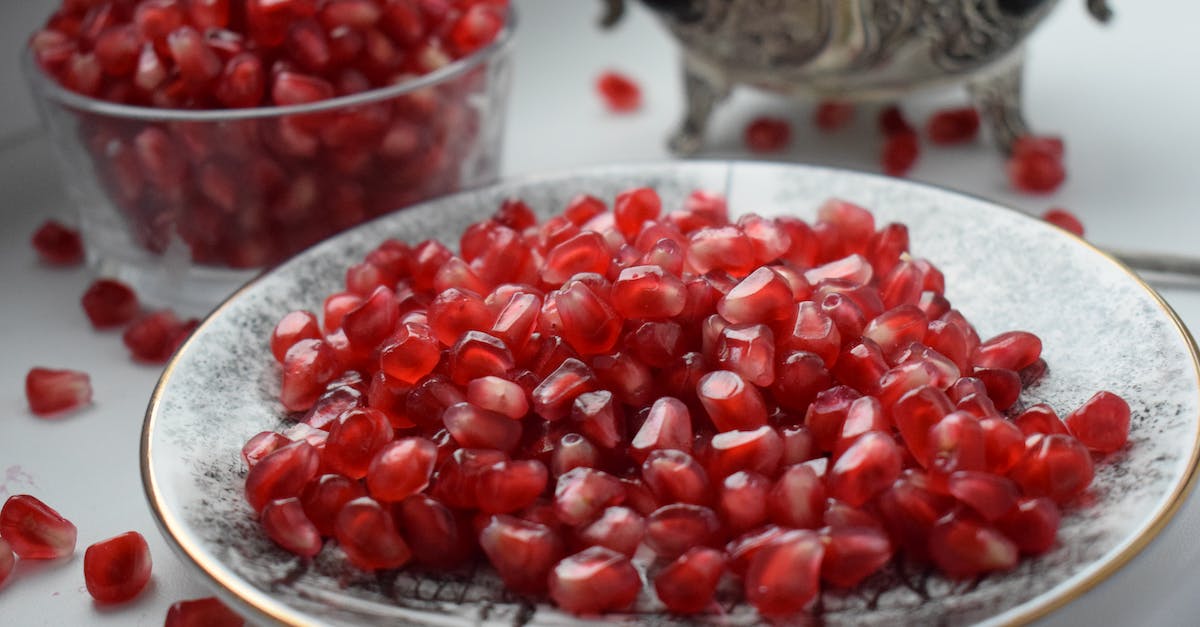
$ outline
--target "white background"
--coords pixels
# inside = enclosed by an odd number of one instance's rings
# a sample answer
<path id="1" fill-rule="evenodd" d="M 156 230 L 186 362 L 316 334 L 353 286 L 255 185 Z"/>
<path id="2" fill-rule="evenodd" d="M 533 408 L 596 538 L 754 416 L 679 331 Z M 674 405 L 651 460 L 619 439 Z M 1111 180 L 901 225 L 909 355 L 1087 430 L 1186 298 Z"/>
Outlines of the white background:
<path id="1" fill-rule="evenodd" d="M 80 528 L 76 557 L 53 564 L 22 563 L 0 593 L 0 625 L 161 624 L 168 605 L 177 600 L 208 595 L 161 540 L 142 493 L 137 456 L 141 417 L 159 369 L 131 364 L 117 334 L 91 332 L 77 301 L 91 277 L 84 270 L 52 270 L 39 265 L 27 243 L 31 231 L 49 215 L 71 220 L 71 211 L 15 61 L 28 35 L 51 10 L 48 0 L 0 1 L 0 495 L 31 492 L 60 510 Z M 1026 86 L 1028 115 L 1034 127 L 1066 136 L 1069 181 L 1051 198 L 1014 195 L 1008 190 L 1000 158 L 982 142 L 964 147 L 927 149 L 911 176 L 1038 213 L 1052 205 L 1066 206 L 1082 217 L 1092 240 L 1103 245 L 1199 254 L 1200 217 L 1200 4 L 1186 0 L 1115 1 L 1116 20 L 1106 28 L 1088 19 L 1081 0 L 1065 0 L 1032 39 Z M 521 18 L 504 166 L 508 175 L 586 164 L 669 159 L 662 142 L 681 112 L 676 50 L 648 14 L 637 8 L 615 32 L 601 33 L 594 25 L 602 3 L 582 0 L 517 0 Z M 1192 499 L 1156 541 L 1116 575 L 1044 622 L 1048 624 L 1194 624 L 1200 605 L 1192 588 L 1199 559 L 1200 507 Z M 834 136 L 818 135 L 808 125 L 809 107 L 740 92 L 716 114 L 706 156 L 747 156 L 740 146 L 740 130 L 750 118 L 767 112 L 794 120 L 794 146 L 781 159 L 875 170 L 879 142 L 872 111 L 862 111 L 853 127 Z M 82 586 L 82 552 L 89 543 L 132 529 L 147 535 L 155 561 L 153 584 L 136 602 L 113 608 L 96 607 Z M 23 396 L 24 373 L 35 364 L 90 371 L 96 393 L 95 406 L 57 421 L 31 417 Z M 634 116 L 606 114 L 591 90 L 595 74 L 611 66 L 635 76 L 645 88 L 646 106 Z M 923 94 L 907 104 L 911 119 L 920 121 L 937 106 L 965 102 L 961 92 Z M 1187 323 L 1200 328 L 1200 298 L 1193 292 L 1171 291 L 1165 294 Z"/>

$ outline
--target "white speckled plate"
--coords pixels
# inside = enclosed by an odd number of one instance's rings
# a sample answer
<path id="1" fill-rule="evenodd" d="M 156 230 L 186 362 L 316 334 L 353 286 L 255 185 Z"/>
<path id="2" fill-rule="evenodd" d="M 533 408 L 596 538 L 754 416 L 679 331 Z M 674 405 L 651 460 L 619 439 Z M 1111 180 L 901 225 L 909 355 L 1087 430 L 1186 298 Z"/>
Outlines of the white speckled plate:
<path id="1" fill-rule="evenodd" d="M 1100 389 L 1111 389 L 1127 399 L 1134 413 L 1129 448 L 1100 461 L 1089 498 L 1064 513 L 1058 546 L 1041 558 L 1024 560 L 1013 572 L 957 584 L 923 572 L 885 571 L 854 592 L 824 592 L 814 611 L 823 624 L 946 624 L 1026 622 L 1064 605 L 1128 561 L 1158 533 L 1190 489 L 1195 472 L 1200 421 L 1200 379 L 1194 342 L 1169 308 L 1128 270 L 1081 240 L 1023 215 L 977 199 L 904 181 L 827 169 L 762 164 L 697 162 L 599 168 L 515 181 L 433 202 L 387 216 L 316 246 L 241 290 L 207 319 L 166 369 L 148 409 L 142 451 L 145 488 L 162 528 L 181 554 L 226 600 L 256 619 L 288 623 L 561 624 L 574 620 L 544 605 L 535 606 L 506 595 L 486 569 L 432 581 L 406 573 L 364 574 L 348 566 L 332 544 L 308 564 L 274 547 L 263 535 L 241 496 L 245 471 L 238 452 L 249 435 L 282 426 L 283 410 L 276 400 L 279 372 L 267 349 L 267 336 L 282 313 L 300 308 L 319 311 L 323 296 L 339 288 L 346 268 L 386 236 L 415 241 L 430 237 L 456 243 L 463 226 L 492 212 L 503 197 L 520 196 L 543 215 L 559 211 L 568 199 L 583 191 L 611 199 L 620 190 L 637 185 L 656 185 L 669 208 L 697 188 L 727 193 L 733 211 L 811 216 L 822 199 L 837 195 L 873 209 L 881 223 L 897 219 L 909 225 L 914 254 L 929 258 L 945 272 L 948 298 L 974 322 L 984 336 L 1019 327 L 1041 336 L 1050 373 L 1026 394 L 1025 401 L 1044 401 L 1065 413 Z M 649 594 L 643 596 L 630 622 L 668 623 Z M 715 622 L 735 625 L 758 621 L 746 606 L 731 604 Z"/>

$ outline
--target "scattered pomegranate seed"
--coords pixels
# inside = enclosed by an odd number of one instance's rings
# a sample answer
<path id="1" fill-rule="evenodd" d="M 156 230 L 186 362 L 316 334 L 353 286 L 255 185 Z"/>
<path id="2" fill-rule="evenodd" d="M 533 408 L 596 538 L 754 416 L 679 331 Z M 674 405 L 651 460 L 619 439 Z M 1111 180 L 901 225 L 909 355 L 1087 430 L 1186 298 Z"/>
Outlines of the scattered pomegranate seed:
<path id="1" fill-rule="evenodd" d="M 133 320 L 139 312 L 139 304 L 136 294 L 128 285 L 114 279 L 97 279 L 85 292 L 82 298 L 82 306 L 93 327 L 100 329 L 121 326 Z"/>
<path id="2" fill-rule="evenodd" d="M 1065 209 L 1059 207 L 1055 207 L 1048 210 L 1042 214 L 1042 219 L 1079 237 L 1083 237 L 1085 232 L 1084 226 L 1077 216 Z"/>
<path id="3" fill-rule="evenodd" d="M 85 553 L 83 569 L 86 587 L 93 598 L 102 603 L 120 603 L 136 597 L 144 588 L 150 579 L 152 566 L 148 544 L 140 533 L 132 531 L 95 543 L 88 547 Z"/>
<path id="4" fill-rule="evenodd" d="M 787 147 L 791 139 L 791 126 L 786 120 L 769 117 L 760 117 L 751 121 L 744 130 L 744 141 L 748 149 L 753 152 L 762 153 L 780 152 Z"/>
<path id="5" fill-rule="evenodd" d="M 49 416 L 80 408 L 91 403 L 93 394 L 89 374 L 71 370 L 59 370 L 36 367 L 27 372 L 25 384 L 26 398 L 33 413 L 39 416 Z"/>
<path id="6" fill-rule="evenodd" d="M 926 133 L 932 143 L 944 145 L 962 143 L 970 141 L 977 136 L 980 125 L 980 118 L 978 113 L 972 106 L 963 108 L 942 110 L 933 114 L 928 121 L 926 127 Z"/>
<path id="7" fill-rule="evenodd" d="M 1055 191 L 1067 177 L 1063 163 L 1063 145 L 1060 139 L 1039 137 L 1022 137 L 1013 144 L 1012 154 L 1007 164 L 1009 181 L 1014 188 L 1025 193 L 1045 194 Z"/>
<path id="8" fill-rule="evenodd" d="M 848 125 L 853 119 L 855 108 L 853 103 L 826 101 L 818 104 L 814 111 L 813 118 L 814 125 L 823 132 L 831 132 L 839 130 Z"/>
<path id="9" fill-rule="evenodd" d="M 888 175 L 900 177 L 906 175 L 916 163 L 920 151 L 919 142 L 916 132 L 900 131 L 889 135 L 885 140 L 880 158 L 883 172 Z"/>
<path id="10" fill-rule="evenodd" d="M 7 500 L 0 511 L 0 536 L 10 545 L 13 552 L 22 559 L 55 559 L 68 556 L 74 552 L 77 534 L 76 527 L 57 512 L 38 499 L 30 495 L 14 495 Z"/>
<path id="11" fill-rule="evenodd" d="M 54 220 L 48 220 L 41 225 L 32 236 L 32 244 L 40 259 L 45 263 L 56 266 L 73 266 L 82 263 L 84 259 L 84 251 L 82 239 L 77 231 Z"/>
<path id="12" fill-rule="evenodd" d="M 180 320 L 173 311 L 167 309 L 148 314 L 133 322 L 124 332 L 123 341 L 135 360 L 152 364 L 165 363 L 199 323 L 196 319 Z"/>
<path id="13" fill-rule="evenodd" d="M 1055 542 L 1060 506 L 1087 489 L 1095 473 L 1090 452 L 1126 447 L 1132 416 L 1118 398 L 1104 391 L 1062 421 L 1048 406 L 1019 404 L 1022 388 L 1046 371 L 1041 341 L 1031 333 L 1010 330 L 985 341 L 945 297 L 945 277 L 930 262 L 911 256 L 904 225 L 881 224 L 863 207 L 837 199 L 820 206 L 815 224 L 750 215 L 731 223 L 721 199 L 694 193 L 681 208 L 667 207 L 655 190 L 640 187 L 618 195 L 609 213 L 601 199 L 573 200 L 567 213 L 539 225 L 533 208 L 509 198 L 492 217 L 467 228 L 460 239 L 461 258 L 437 242 L 383 245 L 346 272 L 346 290 L 327 297 L 322 316 L 289 312 L 271 333 L 271 353 L 282 365 L 281 402 L 297 421 L 282 432 L 255 434 L 241 451 L 248 467 L 245 496 L 271 539 L 297 556 L 312 557 L 331 536 L 352 565 L 365 570 L 401 569 L 409 562 L 434 570 L 455 569 L 483 554 L 513 593 L 549 597 L 567 612 L 591 614 L 628 608 L 643 587 L 632 559 L 649 551 L 665 561 L 652 582 L 661 602 L 673 613 L 706 612 L 726 569 L 742 578 L 746 599 L 768 618 L 801 612 L 825 585 L 851 588 L 889 563 L 897 553 L 931 563 L 953 578 L 1013 568 L 1021 554 L 1045 553 Z"/>
<path id="14" fill-rule="evenodd" d="M 642 99 L 640 86 L 631 78 L 620 72 L 610 70 L 602 73 L 597 77 L 595 87 L 609 110 L 616 113 L 630 113 L 640 108 Z"/>
<path id="15" fill-rule="evenodd" d="M 169 609 L 166 616 L 164 627 L 241 627 L 246 623 L 243 619 L 214 597 L 203 598 L 176 602 Z"/>
<path id="16" fill-rule="evenodd" d="M 891 105 L 880 111 L 878 119 L 878 127 L 882 134 L 886 137 L 898 134 L 915 134 L 915 129 L 908 123 L 899 107 L 895 105 Z"/>

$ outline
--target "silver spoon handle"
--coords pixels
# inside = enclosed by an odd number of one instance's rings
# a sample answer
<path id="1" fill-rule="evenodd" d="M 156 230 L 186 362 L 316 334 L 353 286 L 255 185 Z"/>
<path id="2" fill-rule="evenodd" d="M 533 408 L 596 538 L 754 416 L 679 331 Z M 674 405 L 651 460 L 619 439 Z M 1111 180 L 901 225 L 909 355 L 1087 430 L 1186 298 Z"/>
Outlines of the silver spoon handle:
<path id="1" fill-rule="evenodd" d="M 1108 252 L 1137 272 L 1143 279 L 1157 287 L 1169 287 L 1191 289 L 1200 289 L 1200 258 L 1183 255 L 1124 250 L 1107 249 Z"/>

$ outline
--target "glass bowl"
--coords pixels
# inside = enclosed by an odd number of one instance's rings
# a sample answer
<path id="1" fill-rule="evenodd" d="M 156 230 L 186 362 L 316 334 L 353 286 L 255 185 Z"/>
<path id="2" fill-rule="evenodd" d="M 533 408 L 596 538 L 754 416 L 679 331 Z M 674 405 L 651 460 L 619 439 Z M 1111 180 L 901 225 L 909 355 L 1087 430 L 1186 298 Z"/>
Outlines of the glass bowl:
<path id="1" fill-rule="evenodd" d="M 370 218 L 447 193 L 491 183 L 497 178 L 511 71 L 512 34 L 516 26 L 515 12 L 510 8 L 505 27 L 491 44 L 425 75 L 395 85 L 303 105 L 214 110 L 163 109 L 117 104 L 68 91 L 43 71 L 27 48 L 21 63 L 57 154 L 66 188 L 78 210 L 90 262 L 99 274 L 125 280 L 149 303 L 202 314 L 252 276 L 327 237 Z"/>

